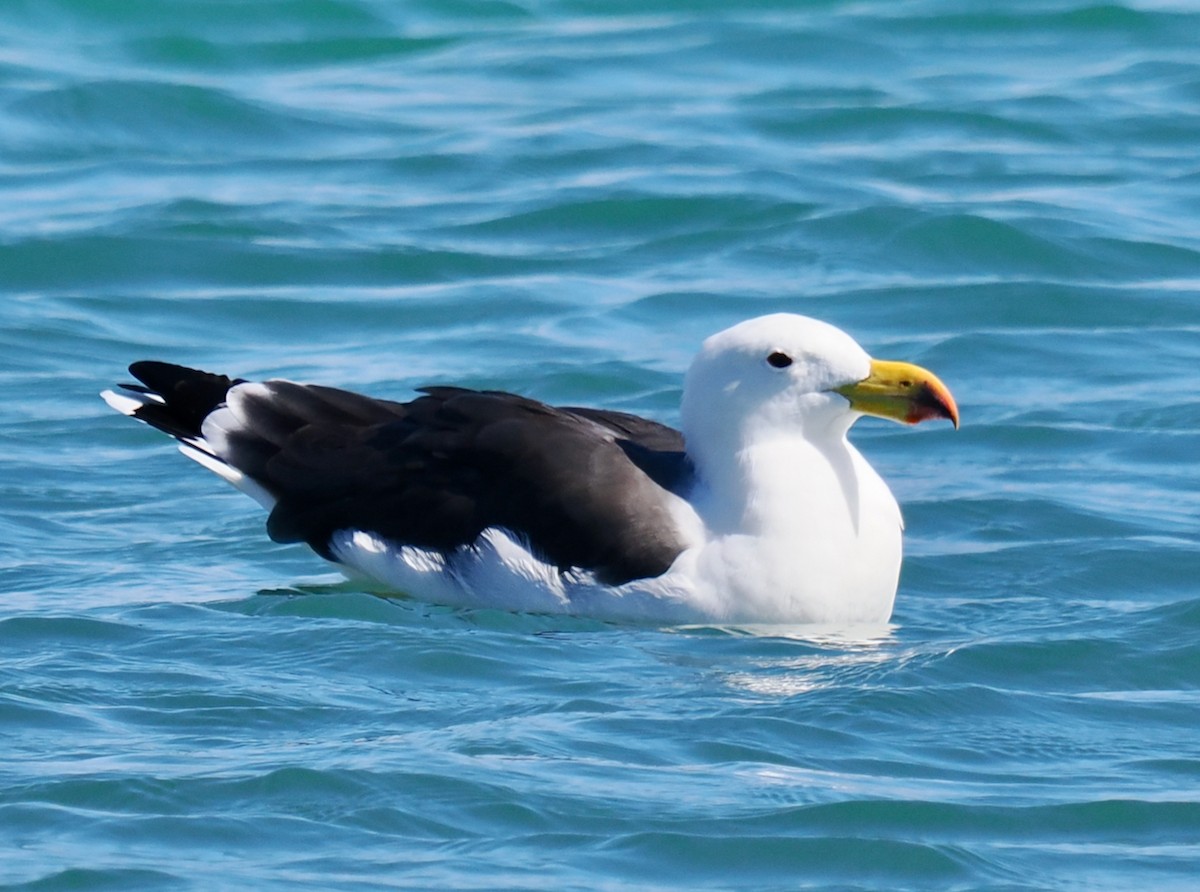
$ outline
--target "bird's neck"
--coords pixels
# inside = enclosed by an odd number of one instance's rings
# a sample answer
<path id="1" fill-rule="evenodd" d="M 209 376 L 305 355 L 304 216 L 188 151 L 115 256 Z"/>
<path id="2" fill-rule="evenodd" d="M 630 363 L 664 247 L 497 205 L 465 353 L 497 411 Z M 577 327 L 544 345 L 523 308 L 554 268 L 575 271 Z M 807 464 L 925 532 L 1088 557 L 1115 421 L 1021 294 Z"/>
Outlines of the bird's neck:
<path id="1" fill-rule="evenodd" d="M 703 513 L 710 528 L 717 533 L 742 533 L 759 536 L 824 522 L 857 524 L 859 469 L 856 453 L 842 434 L 835 432 L 832 436 L 815 438 L 796 436 L 776 438 L 740 448 L 723 462 L 702 464 L 700 468 Z"/>
<path id="2" fill-rule="evenodd" d="M 688 437 L 690 455 L 698 470 L 710 529 L 759 535 L 794 514 L 810 512 L 813 506 L 845 502 L 845 494 L 853 494 L 857 453 L 845 438 L 855 417 L 847 412 L 811 412 L 803 425 L 785 427 L 768 422 L 743 428 L 707 426 L 702 437 Z"/>

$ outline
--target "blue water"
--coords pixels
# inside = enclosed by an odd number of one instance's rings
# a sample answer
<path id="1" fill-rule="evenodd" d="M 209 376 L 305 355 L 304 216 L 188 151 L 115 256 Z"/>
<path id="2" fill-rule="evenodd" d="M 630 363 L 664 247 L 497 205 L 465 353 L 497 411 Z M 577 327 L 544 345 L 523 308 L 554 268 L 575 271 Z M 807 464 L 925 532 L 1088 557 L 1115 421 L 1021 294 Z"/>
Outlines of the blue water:
<path id="1" fill-rule="evenodd" d="M 0 733 L 0 884 L 19 889 L 1194 889 L 1200 880 L 1200 489 L 1200 9 L 1187 2 L 707 2 L 276 0 L 11 0 L 0 7 Z M 244 376 L 283 375 L 403 398 L 420 384 L 456 382 L 676 419 L 681 372 L 702 337 L 741 318 L 784 309 L 817 315 L 847 329 L 874 353 L 934 368 L 959 397 L 964 428 L 860 423 L 854 435 L 905 506 L 908 555 L 891 630 L 867 641 L 798 628 L 661 628 L 445 608 L 361 593 L 302 548 L 270 543 L 257 507 L 96 398 L 135 359 L 153 356 Z"/>

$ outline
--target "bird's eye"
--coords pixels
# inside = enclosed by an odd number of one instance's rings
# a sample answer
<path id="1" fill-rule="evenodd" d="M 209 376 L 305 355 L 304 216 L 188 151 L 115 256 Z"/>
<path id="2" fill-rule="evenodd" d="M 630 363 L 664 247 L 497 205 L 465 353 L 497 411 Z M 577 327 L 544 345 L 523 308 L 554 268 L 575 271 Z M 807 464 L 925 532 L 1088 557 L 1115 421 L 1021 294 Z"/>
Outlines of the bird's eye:
<path id="1" fill-rule="evenodd" d="M 767 360 L 768 364 L 775 368 L 780 369 L 790 366 L 793 362 L 792 357 L 785 353 L 779 351 L 775 351 L 768 355 Z"/>

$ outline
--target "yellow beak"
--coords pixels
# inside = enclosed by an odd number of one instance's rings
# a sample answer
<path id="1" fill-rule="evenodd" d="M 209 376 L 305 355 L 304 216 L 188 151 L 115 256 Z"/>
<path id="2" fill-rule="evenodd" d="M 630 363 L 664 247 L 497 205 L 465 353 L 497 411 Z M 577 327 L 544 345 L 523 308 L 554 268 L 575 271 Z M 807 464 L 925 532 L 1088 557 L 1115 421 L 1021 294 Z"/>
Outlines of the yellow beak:
<path id="1" fill-rule="evenodd" d="M 911 424 L 942 417 L 951 421 L 957 430 L 959 423 L 958 408 L 948 389 L 932 372 L 910 363 L 872 360 L 868 377 L 857 383 L 834 389 L 849 400 L 852 409 L 867 414 Z"/>

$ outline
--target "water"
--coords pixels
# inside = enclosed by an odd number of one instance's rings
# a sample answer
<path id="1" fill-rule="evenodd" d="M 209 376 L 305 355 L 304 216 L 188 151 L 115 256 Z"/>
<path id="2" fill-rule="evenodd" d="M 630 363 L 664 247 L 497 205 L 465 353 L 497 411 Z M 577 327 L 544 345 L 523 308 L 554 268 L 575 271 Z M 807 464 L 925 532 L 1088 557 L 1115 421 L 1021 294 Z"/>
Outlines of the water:
<path id="1" fill-rule="evenodd" d="M 1193 889 L 1200 866 L 1200 558 L 1195 458 L 1200 440 L 1200 90 L 1200 10 L 1185 2 L 578 2 L 491 2 L 11 0 L 0 11 L 0 371 L 6 402 L 0 421 L 0 882 L 27 889 L 409 888 L 684 889 Z M 849 330 L 876 355 L 917 361 L 939 372 L 960 399 L 964 429 L 860 423 L 855 436 L 906 508 L 908 555 L 892 629 L 868 641 L 798 628 L 657 628 L 433 607 L 359 592 L 302 549 L 269 543 L 257 508 L 96 399 L 132 359 L 155 356 L 246 376 L 278 374 L 403 397 L 421 383 L 459 382 L 676 419 L 680 373 L 701 337 L 743 317 L 785 309 L 815 314 Z"/>

